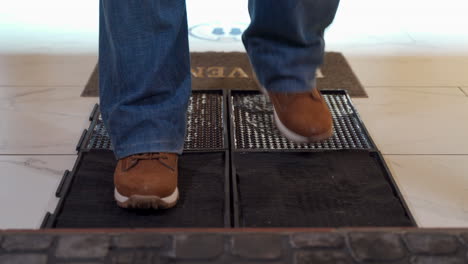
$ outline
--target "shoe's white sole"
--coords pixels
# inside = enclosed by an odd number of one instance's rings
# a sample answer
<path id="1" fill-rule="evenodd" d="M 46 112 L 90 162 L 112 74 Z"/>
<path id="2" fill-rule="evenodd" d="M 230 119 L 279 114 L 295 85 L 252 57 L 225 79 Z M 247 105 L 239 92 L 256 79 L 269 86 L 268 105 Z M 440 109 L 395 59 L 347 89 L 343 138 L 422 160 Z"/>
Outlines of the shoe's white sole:
<path id="1" fill-rule="evenodd" d="M 178 188 L 169 196 L 162 198 L 157 196 L 137 195 L 133 195 L 129 197 L 124 196 L 120 194 L 115 187 L 114 195 L 116 201 L 119 207 L 126 208 L 153 209 L 166 209 L 176 206 L 179 196 Z"/>
<path id="2" fill-rule="evenodd" d="M 308 143 L 317 142 L 325 140 L 329 138 L 333 135 L 333 128 L 329 131 L 326 132 L 322 134 L 315 135 L 312 137 L 305 137 L 294 132 L 287 128 L 281 121 L 278 116 L 275 108 L 273 104 L 272 105 L 274 113 L 274 120 L 276 125 L 278 129 L 282 134 L 284 136 L 288 139 L 294 142 L 299 143 Z M 261 91 L 271 103 L 268 93 L 264 87 L 260 86 Z"/>

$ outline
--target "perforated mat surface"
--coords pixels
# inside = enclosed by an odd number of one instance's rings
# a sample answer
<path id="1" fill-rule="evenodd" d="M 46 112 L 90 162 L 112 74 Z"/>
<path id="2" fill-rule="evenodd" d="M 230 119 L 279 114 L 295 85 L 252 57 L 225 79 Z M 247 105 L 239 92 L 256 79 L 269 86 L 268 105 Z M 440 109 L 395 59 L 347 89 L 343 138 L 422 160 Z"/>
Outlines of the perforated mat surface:
<path id="1" fill-rule="evenodd" d="M 297 144 L 286 139 L 279 131 L 274 124 L 273 111 L 273 107 L 261 93 L 237 92 L 232 95 L 233 115 L 235 148 L 239 149 L 258 150 L 279 150 L 302 149 L 335 150 L 333 149 L 371 149 L 372 145 L 361 125 L 355 110 L 346 94 L 340 93 L 325 93 L 324 97 L 332 114 L 334 121 L 334 132 L 332 138 L 326 141 L 312 144 Z"/>
<path id="2" fill-rule="evenodd" d="M 184 148 L 186 150 L 210 150 L 223 149 L 225 146 L 223 124 L 224 120 L 223 115 L 224 110 L 223 97 L 222 93 L 214 91 L 207 91 L 205 92 L 195 92 L 190 98 L 187 114 L 187 129 Z M 86 149 L 112 149 L 112 144 L 107 130 L 99 113 L 97 121 L 91 136 L 86 145 Z"/>

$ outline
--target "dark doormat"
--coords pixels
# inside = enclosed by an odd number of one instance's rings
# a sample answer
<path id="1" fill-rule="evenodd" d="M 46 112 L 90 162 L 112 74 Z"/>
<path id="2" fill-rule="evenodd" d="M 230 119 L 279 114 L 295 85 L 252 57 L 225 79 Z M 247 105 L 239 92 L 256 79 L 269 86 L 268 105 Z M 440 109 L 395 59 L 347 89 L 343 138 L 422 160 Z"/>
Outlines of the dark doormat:
<path id="1" fill-rule="evenodd" d="M 252 70 L 246 53 L 236 52 L 223 53 L 221 52 L 205 52 L 201 53 L 191 53 L 192 87 L 193 90 L 224 89 L 249 90 L 258 90 L 257 85 L 253 78 Z M 324 63 L 321 68 L 317 71 L 317 84 L 319 89 L 334 90 L 347 90 L 352 97 L 367 97 L 367 94 L 345 58 L 341 53 L 331 52 L 327 52 L 324 59 Z M 97 64 L 81 96 L 88 97 L 96 97 L 99 95 L 98 86 L 98 67 Z"/>
<path id="2" fill-rule="evenodd" d="M 180 158 L 180 186 L 181 199 L 176 208 L 164 211 L 150 212 L 126 210 L 118 208 L 113 197 L 113 171 L 116 163 L 107 131 L 103 125 L 97 105 L 90 116 L 91 124 L 78 143 L 79 156 L 71 173 L 66 173 L 56 195 L 61 198 L 54 214 L 48 214 L 41 227 L 50 228 L 173 227 L 328 227 L 415 226 L 415 222 L 384 161 L 360 119 L 346 91 L 322 91 L 323 95 L 331 110 L 334 120 L 334 136 L 327 141 L 310 144 L 297 144 L 286 140 L 274 127 L 271 108 L 263 95 L 255 91 L 194 91 L 189 106 L 187 131 L 184 154 Z"/>

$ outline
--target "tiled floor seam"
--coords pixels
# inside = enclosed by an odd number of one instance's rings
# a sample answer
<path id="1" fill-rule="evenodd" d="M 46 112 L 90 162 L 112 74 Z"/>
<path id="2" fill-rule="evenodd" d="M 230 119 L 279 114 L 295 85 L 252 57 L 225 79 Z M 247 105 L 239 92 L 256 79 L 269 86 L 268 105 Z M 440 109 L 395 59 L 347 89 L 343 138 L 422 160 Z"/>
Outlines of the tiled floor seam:
<path id="1" fill-rule="evenodd" d="M 462 87 L 458 87 L 461 91 L 461 92 L 467 96 L 468 98 L 468 94 Z"/>

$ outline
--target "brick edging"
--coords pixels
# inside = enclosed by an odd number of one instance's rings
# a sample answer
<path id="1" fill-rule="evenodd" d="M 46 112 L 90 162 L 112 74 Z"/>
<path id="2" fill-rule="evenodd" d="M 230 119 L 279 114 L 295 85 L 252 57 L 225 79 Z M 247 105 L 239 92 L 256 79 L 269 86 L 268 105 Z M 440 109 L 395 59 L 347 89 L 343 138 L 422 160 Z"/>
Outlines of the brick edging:
<path id="1" fill-rule="evenodd" d="M 449 264 L 468 263 L 468 229 L 429 229 L 364 228 L 360 229 L 207 229 L 186 230 L 182 229 L 132 229 L 82 230 L 12 230 L 0 232 L 0 263 L 31 263 L 45 264 L 86 262 L 87 263 L 172 263 L 182 261 L 192 263 L 313 263 L 394 263 L 429 264 L 440 263 Z"/>

